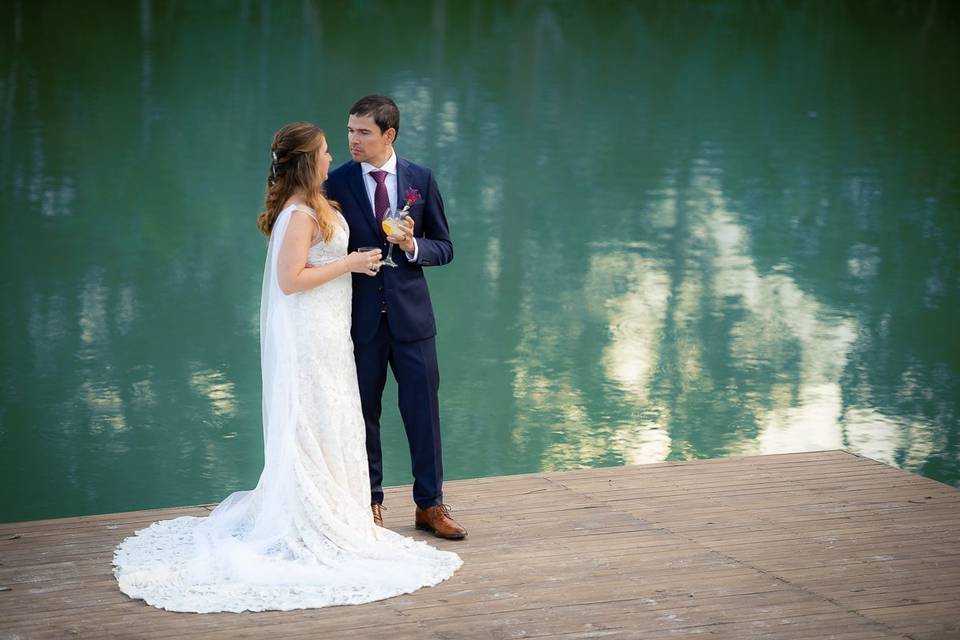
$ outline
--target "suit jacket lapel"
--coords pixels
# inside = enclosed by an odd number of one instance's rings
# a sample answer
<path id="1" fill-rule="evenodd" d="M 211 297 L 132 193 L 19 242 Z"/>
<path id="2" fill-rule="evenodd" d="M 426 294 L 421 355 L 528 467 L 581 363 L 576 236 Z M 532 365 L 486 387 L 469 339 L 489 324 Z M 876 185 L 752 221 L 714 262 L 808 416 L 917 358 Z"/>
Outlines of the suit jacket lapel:
<path id="1" fill-rule="evenodd" d="M 364 180 L 360 164 L 354 163 L 348 182 L 351 190 L 356 200 L 360 206 L 359 214 L 377 238 L 381 238 L 381 231 L 377 226 L 372 207 L 363 180 Z"/>
<path id="2" fill-rule="evenodd" d="M 397 161 L 397 208 L 401 210 L 403 209 L 405 202 L 405 194 L 410 182 L 407 180 L 408 168 L 408 162 L 398 156 Z"/>

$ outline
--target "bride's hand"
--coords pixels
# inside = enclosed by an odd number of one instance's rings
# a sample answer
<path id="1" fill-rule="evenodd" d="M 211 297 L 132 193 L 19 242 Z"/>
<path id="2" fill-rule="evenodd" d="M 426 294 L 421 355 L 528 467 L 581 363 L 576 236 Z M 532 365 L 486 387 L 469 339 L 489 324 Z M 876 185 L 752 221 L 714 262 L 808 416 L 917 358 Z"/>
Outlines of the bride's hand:
<path id="1" fill-rule="evenodd" d="M 380 249 L 373 250 L 364 252 L 356 251 L 347 255 L 345 259 L 347 263 L 349 271 L 356 273 L 362 273 L 371 276 L 378 274 L 381 264 L 381 257 L 382 253 Z"/>

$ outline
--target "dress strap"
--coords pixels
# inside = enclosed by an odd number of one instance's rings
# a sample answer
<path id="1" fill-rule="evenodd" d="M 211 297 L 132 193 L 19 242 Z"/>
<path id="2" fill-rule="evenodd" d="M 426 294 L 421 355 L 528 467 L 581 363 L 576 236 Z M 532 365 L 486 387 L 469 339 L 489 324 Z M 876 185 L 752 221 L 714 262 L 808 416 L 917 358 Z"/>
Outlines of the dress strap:
<path id="1" fill-rule="evenodd" d="M 319 224 L 317 215 L 315 211 L 311 208 L 301 204 L 293 204 L 289 206 L 291 211 L 295 211 L 299 210 L 309 215 L 313 220 Z"/>
<path id="2" fill-rule="evenodd" d="M 293 204 L 288 206 L 288 209 L 290 209 L 291 213 L 298 210 L 303 212 L 310 216 L 313 219 L 317 226 L 318 232 L 320 229 L 320 225 L 318 217 L 315 211 L 311 208 L 301 204 Z"/>

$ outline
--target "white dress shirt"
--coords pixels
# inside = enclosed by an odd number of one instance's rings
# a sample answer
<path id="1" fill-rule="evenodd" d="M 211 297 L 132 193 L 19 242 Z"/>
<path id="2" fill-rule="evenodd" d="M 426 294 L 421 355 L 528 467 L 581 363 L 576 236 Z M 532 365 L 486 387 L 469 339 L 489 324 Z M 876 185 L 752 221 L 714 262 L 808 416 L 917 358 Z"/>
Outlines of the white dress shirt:
<path id="1" fill-rule="evenodd" d="M 384 183 L 386 187 L 391 209 L 398 209 L 397 155 L 391 149 L 391 156 L 380 168 L 366 162 L 361 163 L 361 169 L 364 179 L 364 183 L 370 204 L 373 210 L 375 205 L 375 194 L 377 181 L 369 174 L 374 171 L 384 171 L 388 173 Z M 414 252 L 405 252 L 409 261 L 415 262 L 418 255 L 418 246 L 415 238 L 413 238 L 414 246 Z M 375 218 L 377 212 L 373 211 Z"/>

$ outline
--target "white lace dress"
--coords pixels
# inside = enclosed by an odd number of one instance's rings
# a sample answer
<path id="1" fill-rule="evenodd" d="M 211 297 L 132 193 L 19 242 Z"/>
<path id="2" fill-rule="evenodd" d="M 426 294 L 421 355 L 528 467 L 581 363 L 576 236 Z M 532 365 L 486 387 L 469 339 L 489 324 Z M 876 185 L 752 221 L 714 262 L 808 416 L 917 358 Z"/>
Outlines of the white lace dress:
<path id="1" fill-rule="evenodd" d="M 350 332 L 351 306 L 351 277 L 349 273 L 312 290 L 286 296 L 279 291 L 275 275 L 279 245 L 295 206 L 281 212 L 272 234 L 265 271 L 261 316 L 265 466 L 255 490 L 232 493 L 207 518 L 185 517 L 155 523 L 123 541 L 114 552 L 114 572 L 122 592 L 165 610 L 192 612 L 286 610 L 368 602 L 410 592 L 448 579 L 462 563 L 457 555 L 373 525 L 365 439 Z M 328 243 L 319 242 L 309 250 L 309 263 L 319 265 L 343 257 L 347 251 L 347 233 L 345 221 Z"/>

